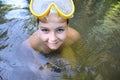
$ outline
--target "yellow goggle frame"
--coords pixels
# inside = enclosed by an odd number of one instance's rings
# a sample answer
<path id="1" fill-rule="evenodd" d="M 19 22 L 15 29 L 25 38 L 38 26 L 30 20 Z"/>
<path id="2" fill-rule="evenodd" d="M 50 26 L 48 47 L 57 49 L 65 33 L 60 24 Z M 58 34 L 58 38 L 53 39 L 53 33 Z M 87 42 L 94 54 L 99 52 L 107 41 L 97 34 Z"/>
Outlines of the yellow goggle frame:
<path id="1" fill-rule="evenodd" d="M 73 15 L 75 11 L 75 7 L 73 1 L 74 0 L 70 0 L 70 2 L 72 6 L 72 11 L 68 14 L 63 13 L 59 8 L 54 2 L 51 2 L 50 4 L 44 12 L 40 14 L 38 14 L 33 10 L 33 6 L 34 0 L 31 0 L 29 7 L 32 14 L 38 18 L 42 18 L 46 16 L 48 13 L 49 15 L 50 10 L 52 6 L 55 7 L 56 10 L 61 17 L 66 18 L 71 18 Z M 67 4 L 66 2 L 65 4 Z"/>

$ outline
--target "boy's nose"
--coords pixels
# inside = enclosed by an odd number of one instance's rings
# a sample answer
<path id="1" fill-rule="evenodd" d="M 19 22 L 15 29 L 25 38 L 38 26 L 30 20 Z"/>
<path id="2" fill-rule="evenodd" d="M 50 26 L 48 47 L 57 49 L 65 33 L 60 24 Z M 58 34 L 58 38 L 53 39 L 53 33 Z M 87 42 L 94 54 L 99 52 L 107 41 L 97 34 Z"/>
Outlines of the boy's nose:
<path id="1" fill-rule="evenodd" d="M 50 42 L 54 42 L 58 39 L 57 38 L 54 32 L 53 31 L 49 37 Z"/>

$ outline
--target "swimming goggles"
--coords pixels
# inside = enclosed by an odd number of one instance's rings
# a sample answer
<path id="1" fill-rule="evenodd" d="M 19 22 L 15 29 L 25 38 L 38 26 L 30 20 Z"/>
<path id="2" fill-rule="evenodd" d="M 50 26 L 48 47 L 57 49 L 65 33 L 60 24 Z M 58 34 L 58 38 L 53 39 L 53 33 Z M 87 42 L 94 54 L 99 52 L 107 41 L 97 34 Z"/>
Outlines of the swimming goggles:
<path id="1" fill-rule="evenodd" d="M 49 14 L 50 11 L 53 6 L 57 12 L 61 17 L 66 18 L 71 18 L 72 17 L 75 10 L 75 6 L 74 5 L 73 0 L 31 0 L 29 7 L 32 14 L 38 18 L 42 18 L 46 16 L 48 14 Z"/>

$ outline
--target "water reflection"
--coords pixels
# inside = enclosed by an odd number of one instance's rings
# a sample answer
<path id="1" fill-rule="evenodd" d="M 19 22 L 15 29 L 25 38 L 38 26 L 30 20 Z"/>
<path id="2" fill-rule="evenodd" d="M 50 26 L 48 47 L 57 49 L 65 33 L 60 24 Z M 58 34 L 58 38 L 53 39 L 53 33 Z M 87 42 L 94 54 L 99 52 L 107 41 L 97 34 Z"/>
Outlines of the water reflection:
<path id="1" fill-rule="evenodd" d="M 70 20 L 70 24 L 75 28 L 81 33 L 81 41 L 76 42 L 72 47 L 76 54 L 76 57 L 78 61 L 78 65 L 76 69 L 74 70 L 76 73 L 76 77 L 72 80 L 119 80 L 120 78 L 119 76 L 120 72 L 120 25 L 120 2 L 117 0 L 88 0 L 74 0 L 76 4 L 76 9 L 77 9 L 73 19 Z M 30 14 L 28 10 L 28 2 L 25 0 L 18 0 L 20 1 L 12 0 L 0 0 L 0 7 L 1 11 L 0 18 L 1 16 L 0 23 L 0 70 L 0 74 L 5 76 L 3 79 L 5 80 L 9 77 L 5 77 L 11 73 L 15 75 L 16 73 L 20 75 L 24 73 L 18 73 L 17 69 L 25 71 L 27 75 L 23 76 L 30 79 L 37 80 L 35 77 L 31 78 L 34 74 L 26 68 L 23 68 L 15 67 L 15 65 L 20 65 L 16 59 L 15 60 L 16 55 L 14 54 L 16 49 L 21 43 L 23 41 L 31 34 L 37 29 L 35 20 Z M 1 79 L 3 78 L 0 76 L 0 80 Z M 19 76 L 20 78 L 21 80 L 21 76 Z"/>
<path id="2" fill-rule="evenodd" d="M 29 10 L 21 9 L 16 9 L 18 10 L 13 10 L 8 12 L 7 14 L 6 12 L 5 19 L 10 19 L 17 18 L 22 19 L 29 18 L 28 11 Z M 24 16 L 24 17 L 23 18 L 23 16 Z"/>
<path id="3" fill-rule="evenodd" d="M 13 9 L 14 8 L 23 8 L 28 7 L 28 4 L 26 0 L 18 0 L 20 1 L 12 0 L 1 0 L 2 4 L 11 5 Z"/>
<path id="4" fill-rule="evenodd" d="M 21 18 L 22 19 L 29 18 L 29 14 L 28 16 L 29 13 L 27 8 L 28 6 L 28 2 L 25 0 L 18 0 L 20 1 L 12 0 L 1 0 L 1 9 L 6 10 L 4 9 L 5 7 L 9 10 L 7 12 L 3 13 L 2 17 L 4 14 L 4 19 L 8 19 L 7 20 L 16 18 L 20 19 Z M 6 6 L 3 6 L 4 5 Z M 8 6 L 8 7 L 7 8 L 7 6 Z M 23 18 L 23 16 L 24 16 L 24 17 Z"/>

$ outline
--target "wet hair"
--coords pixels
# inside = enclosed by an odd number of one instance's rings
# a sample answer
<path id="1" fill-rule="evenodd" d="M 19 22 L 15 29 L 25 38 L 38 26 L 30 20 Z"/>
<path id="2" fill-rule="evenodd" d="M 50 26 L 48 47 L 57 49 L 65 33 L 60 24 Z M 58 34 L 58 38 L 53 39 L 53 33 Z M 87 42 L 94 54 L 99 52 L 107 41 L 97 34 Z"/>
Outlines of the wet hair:
<path id="1" fill-rule="evenodd" d="M 37 18 L 37 26 L 39 24 L 40 20 L 41 19 Z M 69 19 L 67 19 L 67 24 L 69 24 Z"/>

